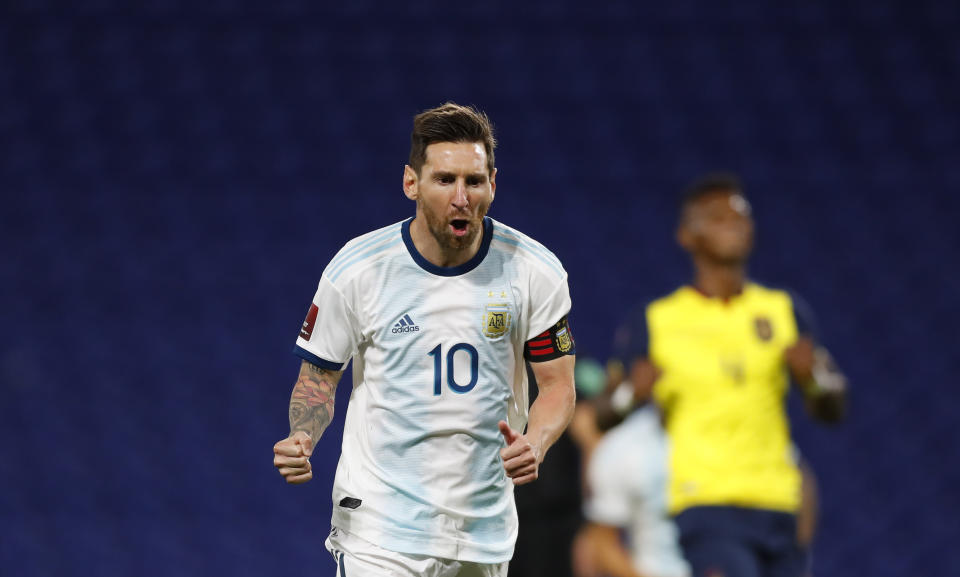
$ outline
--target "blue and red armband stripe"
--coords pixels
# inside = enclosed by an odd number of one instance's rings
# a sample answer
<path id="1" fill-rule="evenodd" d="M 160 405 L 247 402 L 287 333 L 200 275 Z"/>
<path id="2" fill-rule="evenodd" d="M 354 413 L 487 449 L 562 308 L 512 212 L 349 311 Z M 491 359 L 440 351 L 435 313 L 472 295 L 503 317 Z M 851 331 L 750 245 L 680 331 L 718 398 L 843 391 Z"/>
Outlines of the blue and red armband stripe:
<path id="1" fill-rule="evenodd" d="M 558 358 L 567 355 L 575 354 L 575 344 L 566 315 L 550 328 L 526 342 L 524 349 L 524 358 L 531 362 L 542 362 Z"/>

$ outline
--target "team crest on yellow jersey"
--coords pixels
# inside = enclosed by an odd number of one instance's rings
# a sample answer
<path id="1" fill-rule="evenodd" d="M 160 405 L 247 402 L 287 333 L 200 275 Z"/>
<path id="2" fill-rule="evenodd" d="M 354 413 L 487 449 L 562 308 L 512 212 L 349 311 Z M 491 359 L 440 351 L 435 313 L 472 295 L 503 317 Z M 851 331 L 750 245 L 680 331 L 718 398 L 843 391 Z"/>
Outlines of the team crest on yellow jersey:
<path id="1" fill-rule="evenodd" d="M 773 330 L 771 322 L 769 318 L 761 316 L 755 318 L 755 327 L 758 338 L 762 341 L 769 342 L 773 337 Z"/>
<path id="2" fill-rule="evenodd" d="M 483 326 L 483 334 L 490 338 L 497 338 L 506 334 L 510 329 L 512 318 L 508 303 L 491 303 L 486 305 L 482 320 Z"/>

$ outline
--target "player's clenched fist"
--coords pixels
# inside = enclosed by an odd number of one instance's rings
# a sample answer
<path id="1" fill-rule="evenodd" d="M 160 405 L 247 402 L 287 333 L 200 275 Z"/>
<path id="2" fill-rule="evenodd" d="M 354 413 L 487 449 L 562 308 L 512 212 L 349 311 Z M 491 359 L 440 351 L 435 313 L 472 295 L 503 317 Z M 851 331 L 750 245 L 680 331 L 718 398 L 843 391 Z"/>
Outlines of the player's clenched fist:
<path id="1" fill-rule="evenodd" d="M 302 484 L 312 479 L 312 469 L 309 459 L 312 453 L 312 440 L 308 434 L 302 431 L 297 431 L 289 437 L 278 442 L 274 447 L 274 465 L 289 484 Z"/>
<path id="2" fill-rule="evenodd" d="M 538 477 L 539 457 L 538 452 L 529 441 L 526 436 L 511 429 L 505 421 L 500 421 L 497 425 L 507 444 L 500 452 L 506 475 L 513 480 L 514 485 L 521 485 L 535 481 Z"/>

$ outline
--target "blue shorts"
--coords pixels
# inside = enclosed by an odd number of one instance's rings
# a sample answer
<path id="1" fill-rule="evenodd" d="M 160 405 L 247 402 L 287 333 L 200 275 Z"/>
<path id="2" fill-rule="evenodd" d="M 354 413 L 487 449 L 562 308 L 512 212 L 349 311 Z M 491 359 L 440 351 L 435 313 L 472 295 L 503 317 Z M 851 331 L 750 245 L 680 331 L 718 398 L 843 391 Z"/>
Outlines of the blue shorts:
<path id="1" fill-rule="evenodd" d="M 695 577 L 801 577 L 807 574 L 807 554 L 797 543 L 796 515 L 776 511 L 727 506 L 697 506 L 684 510 L 676 518 L 682 549 Z"/>

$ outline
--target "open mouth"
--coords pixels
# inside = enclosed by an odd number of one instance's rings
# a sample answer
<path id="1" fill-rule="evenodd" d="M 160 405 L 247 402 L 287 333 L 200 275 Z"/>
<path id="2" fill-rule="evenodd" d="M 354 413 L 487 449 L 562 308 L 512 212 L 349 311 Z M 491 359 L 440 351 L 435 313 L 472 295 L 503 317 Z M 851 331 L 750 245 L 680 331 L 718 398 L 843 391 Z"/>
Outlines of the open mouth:
<path id="1" fill-rule="evenodd" d="M 466 219 L 455 219 L 450 222 L 451 229 L 452 228 L 455 235 L 460 236 L 466 234 L 469 226 L 469 221 Z"/>

